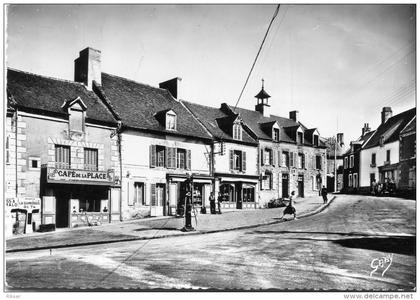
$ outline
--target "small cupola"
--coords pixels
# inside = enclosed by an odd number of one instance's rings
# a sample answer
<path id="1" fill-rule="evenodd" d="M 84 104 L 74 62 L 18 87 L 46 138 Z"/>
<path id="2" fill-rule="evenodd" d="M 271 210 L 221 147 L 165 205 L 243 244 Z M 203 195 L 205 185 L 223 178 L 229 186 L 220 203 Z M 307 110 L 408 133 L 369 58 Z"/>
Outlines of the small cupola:
<path id="1" fill-rule="evenodd" d="M 260 92 L 254 97 L 257 98 L 257 105 L 255 106 L 255 110 L 263 114 L 263 116 L 268 117 L 270 117 L 270 105 L 268 104 L 268 100 L 271 96 L 264 90 L 264 79 L 262 79 L 262 88 Z"/>

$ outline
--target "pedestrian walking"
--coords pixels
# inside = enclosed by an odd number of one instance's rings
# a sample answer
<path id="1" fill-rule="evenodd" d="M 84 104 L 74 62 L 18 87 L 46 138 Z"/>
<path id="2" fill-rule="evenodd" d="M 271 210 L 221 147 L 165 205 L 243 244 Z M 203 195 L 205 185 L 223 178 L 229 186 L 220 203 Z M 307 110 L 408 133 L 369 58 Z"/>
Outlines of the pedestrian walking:
<path id="1" fill-rule="evenodd" d="M 222 195 L 219 191 L 217 200 L 218 210 L 218 214 L 222 214 L 221 209 L 221 203 L 223 200 Z"/>
<path id="2" fill-rule="evenodd" d="M 323 186 L 321 190 L 321 196 L 322 194 L 324 204 L 326 204 L 328 200 L 327 195 L 328 194 L 327 190 L 325 186 Z"/>
<path id="3" fill-rule="evenodd" d="M 211 192 L 209 197 L 210 207 L 210 213 L 212 214 L 216 214 L 215 199 L 214 194 L 215 193 Z"/>
<path id="4" fill-rule="evenodd" d="M 289 199 L 289 203 L 285 210 L 283 212 L 283 216 L 280 218 L 283 219 L 285 215 L 293 215 L 295 220 L 296 218 L 297 220 L 296 215 L 296 210 L 294 206 L 293 208 L 293 200 L 295 197 L 295 193 L 296 192 L 292 191 L 290 196 Z"/>

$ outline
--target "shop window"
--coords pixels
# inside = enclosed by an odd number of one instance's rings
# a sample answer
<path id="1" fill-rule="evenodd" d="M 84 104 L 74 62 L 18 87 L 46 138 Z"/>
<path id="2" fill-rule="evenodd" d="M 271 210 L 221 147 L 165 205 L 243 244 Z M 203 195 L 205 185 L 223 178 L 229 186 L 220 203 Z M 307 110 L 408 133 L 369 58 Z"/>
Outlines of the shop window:
<path id="1" fill-rule="evenodd" d="M 242 201 L 245 202 L 255 202 L 254 189 L 254 187 L 248 186 L 250 187 L 246 186 L 246 188 L 244 185 L 243 190 L 243 197 Z"/>
<path id="2" fill-rule="evenodd" d="M 98 149 L 84 148 L 84 169 L 87 170 L 97 171 L 98 169 Z"/>
<path id="3" fill-rule="evenodd" d="M 144 183 L 140 182 L 135 182 L 134 185 L 134 203 L 136 203 L 140 205 L 146 205 L 145 201 L 144 192 Z"/>
<path id="4" fill-rule="evenodd" d="M 204 188 L 204 185 L 201 183 L 194 183 L 193 188 L 193 204 L 198 207 L 201 207 L 203 202 L 202 196 L 203 194 L 202 192 Z"/>
<path id="5" fill-rule="evenodd" d="M 71 164 L 70 159 L 70 146 L 59 145 L 55 145 L 55 162 L 56 168 L 58 168 L 69 169 Z"/>
<path id="6" fill-rule="evenodd" d="M 240 124 L 233 124 L 233 139 L 238 140 L 242 140 L 242 129 Z"/>
<path id="7" fill-rule="evenodd" d="M 235 190 L 232 184 L 223 184 L 221 185 L 219 190 L 222 195 L 222 198 L 224 202 L 235 202 L 234 192 Z"/>
<path id="8" fill-rule="evenodd" d="M 79 200 L 79 211 L 82 212 L 100 212 L 101 200 L 97 199 L 81 199 L 83 200 Z"/>
<path id="9" fill-rule="evenodd" d="M 177 151 L 177 168 L 182 169 L 186 169 L 186 151 L 187 150 L 178 148 Z"/>
<path id="10" fill-rule="evenodd" d="M 320 155 L 316 155 L 316 168 L 317 170 L 321 170 L 322 168 L 322 157 Z"/>

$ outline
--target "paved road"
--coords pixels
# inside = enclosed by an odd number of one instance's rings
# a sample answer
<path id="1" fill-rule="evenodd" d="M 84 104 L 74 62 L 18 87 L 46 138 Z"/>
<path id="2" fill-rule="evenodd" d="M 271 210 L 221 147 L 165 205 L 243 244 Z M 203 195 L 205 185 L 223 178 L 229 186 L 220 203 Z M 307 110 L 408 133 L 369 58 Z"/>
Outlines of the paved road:
<path id="1" fill-rule="evenodd" d="M 252 229 L 201 235 L 63 249 L 54 249 L 51 254 L 48 250 L 6 254 L 6 278 L 9 288 L 113 288 L 166 289 L 170 288 L 259 289 L 362 290 L 397 290 L 412 291 L 415 287 L 415 201 L 355 196 L 339 196 L 327 210 L 311 217 Z M 381 257 L 393 258 L 391 263 L 383 259 L 384 265 L 379 265 Z M 372 260 L 377 269 L 370 277 Z"/>

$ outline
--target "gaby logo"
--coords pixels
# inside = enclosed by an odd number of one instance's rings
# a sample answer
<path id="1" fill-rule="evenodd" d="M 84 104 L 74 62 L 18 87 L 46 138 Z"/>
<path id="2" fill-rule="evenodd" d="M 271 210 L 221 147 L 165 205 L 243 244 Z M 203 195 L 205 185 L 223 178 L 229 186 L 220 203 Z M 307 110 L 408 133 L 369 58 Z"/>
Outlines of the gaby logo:
<path id="1" fill-rule="evenodd" d="M 381 276 L 383 277 L 386 272 L 390 267 L 393 261 L 393 254 L 389 254 L 382 257 L 373 259 L 371 263 L 371 268 L 373 269 L 370 274 L 370 277 L 377 271 L 383 270 Z"/>

